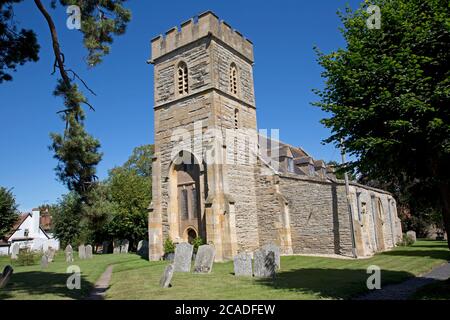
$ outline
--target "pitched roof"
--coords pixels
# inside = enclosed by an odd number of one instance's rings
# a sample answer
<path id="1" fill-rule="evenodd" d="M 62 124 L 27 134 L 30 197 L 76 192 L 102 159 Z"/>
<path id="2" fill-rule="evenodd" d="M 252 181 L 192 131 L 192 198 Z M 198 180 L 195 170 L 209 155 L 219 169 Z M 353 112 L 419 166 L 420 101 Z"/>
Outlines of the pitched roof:
<path id="1" fill-rule="evenodd" d="M 7 234 L 5 235 L 4 239 L 9 239 L 20 227 L 27 218 L 28 216 L 32 216 L 31 215 L 30 213 L 19 214 L 17 221 L 16 221 L 13 226 Z"/>

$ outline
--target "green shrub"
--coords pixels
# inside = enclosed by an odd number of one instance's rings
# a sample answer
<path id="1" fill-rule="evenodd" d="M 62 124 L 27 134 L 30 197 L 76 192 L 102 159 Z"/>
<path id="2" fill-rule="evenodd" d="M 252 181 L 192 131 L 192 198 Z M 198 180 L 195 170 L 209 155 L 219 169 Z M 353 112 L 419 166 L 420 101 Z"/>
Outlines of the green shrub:
<path id="1" fill-rule="evenodd" d="M 192 245 L 194 246 L 193 251 L 194 249 L 194 253 L 197 253 L 199 246 L 203 245 L 204 244 L 204 240 L 202 238 L 198 237 L 193 240 Z"/>
<path id="2" fill-rule="evenodd" d="M 164 242 L 164 252 L 165 254 L 174 253 L 175 251 L 175 245 L 171 239 L 169 238 L 167 238 Z"/>
<path id="3" fill-rule="evenodd" d="M 412 237 L 406 234 L 403 234 L 403 236 L 402 240 L 399 244 L 399 246 L 410 246 L 415 243 L 414 242 L 414 241 Z"/>
<path id="4" fill-rule="evenodd" d="M 41 254 L 36 252 L 31 251 L 29 248 L 24 248 L 19 250 L 18 257 L 16 261 L 15 262 L 16 265 L 24 266 L 28 266 L 37 264 Z"/>

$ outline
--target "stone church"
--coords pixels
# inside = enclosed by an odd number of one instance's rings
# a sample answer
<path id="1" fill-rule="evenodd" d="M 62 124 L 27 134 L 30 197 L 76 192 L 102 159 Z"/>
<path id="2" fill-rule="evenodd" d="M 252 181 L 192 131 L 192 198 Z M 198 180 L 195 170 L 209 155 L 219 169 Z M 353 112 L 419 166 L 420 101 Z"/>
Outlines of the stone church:
<path id="1" fill-rule="evenodd" d="M 394 198 L 387 192 L 351 182 L 347 186 L 344 181 L 336 179 L 332 169 L 320 160 L 316 160 L 303 149 L 283 143 L 276 136 L 258 133 L 253 75 L 253 43 L 209 11 L 169 30 L 151 41 L 151 62 L 154 66 L 154 132 L 155 154 L 153 161 L 153 199 L 149 214 L 149 260 L 160 260 L 164 254 L 164 241 L 169 238 L 176 243 L 190 241 L 198 237 L 215 246 L 217 262 L 232 259 L 238 252 L 251 252 L 265 244 L 274 243 L 280 247 L 282 254 L 333 254 L 358 257 L 365 256 L 394 247 L 403 236 Z"/>

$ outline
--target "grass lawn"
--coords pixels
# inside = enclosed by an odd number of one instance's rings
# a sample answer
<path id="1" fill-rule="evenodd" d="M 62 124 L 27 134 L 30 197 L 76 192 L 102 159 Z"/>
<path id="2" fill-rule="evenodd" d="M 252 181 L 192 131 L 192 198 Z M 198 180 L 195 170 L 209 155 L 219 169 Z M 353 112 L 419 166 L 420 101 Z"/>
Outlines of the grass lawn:
<path id="1" fill-rule="evenodd" d="M 95 255 L 92 260 L 79 260 L 76 252 L 74 252 L 75 257 L 75 261 L 70 264 L 66 263 L 64 252 L 60 251 L 55 257 L 54 262 L 50 263 L 47 269 L 42 269 L 40 265 L 40 258 L 38 264 L 31 266 L 18 266 L 11 262 L 9 257 L 0 256 L 0 272 L 2 272 L 4 267 L 9 264 L 13 266 L 14 272 L 7 286 L 0 290 L 0 300 L 7 299 L 32 300 L 73 299 L 81 299 L 87 296 L 93 287 L 96 281 L 110 264 L 115 264 L 120 265 L 121 263 L 139 259 L 139 257 L 133 254 L 121 255 Z M 82 273 L 80 290 L 67 290 L 66 283 L 70 274 L 66 274 L 66 270 L 69 265 L 76 265 L 80 267 Z"/>
<path id="2" fill-rule="evenodd" d="M 425 286 L 417 291 L 411 298 L 415 300 L 450 300 L 450 279 L 443 281 L 438 281 L 432 284 Z"/>
<path id="3" fill-rule="evenodd" d="M 418 241 L 414 246 L 397 248 L 392 251 L 379 254 L 370 259 L 354 260 L 299 256 L 281 257 L 281 269 L 274 281 L 269 280 L 233 277 L 233 262 L 214 264 L 213 273 L 206 275 L 176 273 L 172 280 L 173 287 L 168 289 L 160 289 L 159 281 L 167 262 L 149 262 L 134 254 L 120 255 L 95 255 L 93 260 L 75 260 L 74 265 L 78 265 L 82 272 L 82 290 L 67 290 L 66 281 L 69 275 L 65 273 L 68 265 L 64 260 L 64 252 L 59 252 L 55 260 L 47 269 L 42 270 L 39 264 L 34 266 L 14 266 L 14 273 L 8 286 L 0 291 L 0 299 L 81 299 L 87 296 L 95 282 L 109 265 L 114 264 L 114 271 L 106 299 L 344 299 L 366 291 L 366 268 L 371 265 L 378 265 L 381 269 L 382 284 L 400 282 L 414 275 L 421 274 L 450 259 L 450 253 L 445 242 L 431 241 Z M 0 257 L 0 269 L 11 262 L 8 257 Z"/>
<path id="4" fill-rule="evenodd" d="M 349 260 L 317 257 L 295 256 L 281 258 L 281 270 L 274 281 L 269 280 L 246 278 L 237 278 L 233 276 L 233 262 L 214 264 L 213 271 L 210 275 L 175 273 L 172 282 L 173 287 L 168 289 L 162 289 L 158 287 L 159 280 L 167 263 L 163 262 L 150 263 L 140 260 L 135 260 L 122 263 L 114 268 L 111 286 L 107 293 L 107 299 L 249 299 L 347 299 L 354 295 L 366 292 L 367 267 L 371 265 L 378 265 L 381 269 L 382 286 L 391 283 L 401 282 L 408 278 L 428 271 L 433 267 L 450 260 L 450 254 L 446 242 L 430 241 L 419 241 L 412 247 L 399 247 L 392 251 L 378 254 L 369 259 L 357 260 Z"/>

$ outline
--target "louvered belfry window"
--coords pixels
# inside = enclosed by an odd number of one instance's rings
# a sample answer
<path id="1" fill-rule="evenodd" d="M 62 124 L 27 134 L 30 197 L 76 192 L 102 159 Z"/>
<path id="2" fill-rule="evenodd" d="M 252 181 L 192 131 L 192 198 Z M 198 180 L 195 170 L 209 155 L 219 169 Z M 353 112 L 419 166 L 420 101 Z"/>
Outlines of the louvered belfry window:
<path id="1" fill-rule="evenodd" d="M 189 89 L 188 80 L 188 69 L 186 63 L 182 62 L 178 65 L 177 77 L 178 85 L 178 92 L 181 96 L 182 95 L 188 94 L 188 87 Z"/>
<path id="2" fill-rule="evenodd" d="M 235 64 L 233 63 L 230 68 L 230 91 L 231 93 L 236 95 L 237 93 L 237 69 Z"/>

